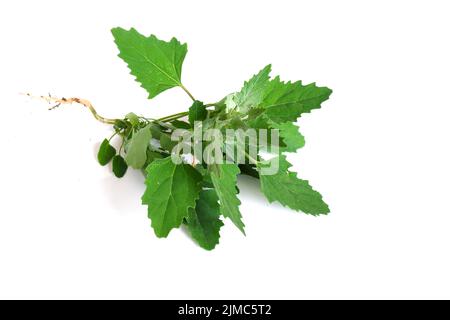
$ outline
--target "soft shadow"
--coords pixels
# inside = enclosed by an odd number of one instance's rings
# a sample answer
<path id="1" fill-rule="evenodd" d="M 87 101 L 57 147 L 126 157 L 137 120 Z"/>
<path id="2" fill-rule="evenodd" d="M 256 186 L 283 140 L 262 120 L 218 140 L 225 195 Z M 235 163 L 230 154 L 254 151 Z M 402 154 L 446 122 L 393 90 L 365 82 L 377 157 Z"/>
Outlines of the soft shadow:
<path id="1" fill-rule="evenodd" d="M 123 178 L 119 178 L 115 177 L 112 171 L 112 163 L 100 168 L 107 171 L 107 176 L 101 180 L 105 196 L 113 207 L 121 214 L 128 214 L 134 212 L 139 212 L 141 215 L 143 208 L 141 202 L 141 197 L 145 189 L 144 183 L 145 179 L 141 171 L 128 168 L 127 172 Z M 97 162 L 97 154 L 102 141 L 97 141 L 92 148 L 94 158 Z"/>
<path id="2" fill-rule="evenodd" d="M 179 229 L 180 229 L 181 233 L 185 236 L 185 238 L 189 239 L 189 241 L 199 248 L 202 249 L 199 245 L 192 237 L 188 230 L 187 226 L 184 224 L 182 224 Z"/>
<path id="3" fill-rule="evenodd" d="M 260 184 L 258 179 L 251 177 L 247 175 L 239 175 L 238 178 L 238 187 L 240 192 L 240 196 L 246 197 L 259 200 L 266 201 L 263 195 L 260 190 Z"/>
<path id="4" fill-rule="evenodd" d="M 106 196 L 113 207 L 121 214 L 127 214 L 137 212 L 140 214 L 145 210 L 141 203 L 141 198 L 145 188 L 144 181 L 144 177 L 140 171 L 129 169 L 124 177 L 119 179 L 114 176 L 111 171 L 110 176 L 106 177 L 102 180 L 102 184 L 105 191 Z M 112 170 L 106 167 L 105 170 Z"/>
<path id="5" fill-rule="evenodd" d="M 98 161 L 98 153 L 101 143 L 101 141 L 97 142 L 96 142 L 93 147 L 92 152 L 93 152 L 93 156 L 95 159 L 95 161 Z"/>
<path id="6" fill-rule="evenodd" d="M 285 207 L 278 202 L 277 201 L 270 203 L 261 191 L 259 179 L 254 178 L 247 175 L 238 175 L 238 186 L 240 193 L 238 196 L 242 203 L 244 198 L 251 203 L 256 204 L 259 206 L 271 207 L 275 210 L 279 210 L 287 212 L 291 212 L 291 210 Z"/>

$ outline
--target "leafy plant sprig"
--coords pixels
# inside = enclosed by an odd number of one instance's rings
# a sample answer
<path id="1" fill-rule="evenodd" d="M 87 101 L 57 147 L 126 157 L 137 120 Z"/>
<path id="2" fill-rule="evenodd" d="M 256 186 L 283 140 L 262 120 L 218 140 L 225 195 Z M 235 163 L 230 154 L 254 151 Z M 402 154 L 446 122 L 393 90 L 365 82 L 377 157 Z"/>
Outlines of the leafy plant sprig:
<path id="1" fill-rule="evenodd" d="M 230 219 L 243 234 L 245 228 L 239 208 L 240 202 L 238 198 L 237 177 L 241 173 L 259 179 L 262 192 L 270 202 L 276 201 L 291 209 L 313 215 L 327 214 L 329 210 L 321 195 L 311 187 L 308 181 L 300 179 L 289 169 L 291 165 L 286 159 L 285 153 L 294 152 L 304 146 L 304 139 L 295 123 L 300 116 L 320 107 L 322 102 L 328 99 L 332 92 L 329 88 L 319 87 L 314 84 L 303 85 L 301 81 L 293 82 L 282 82 L 278 76 L 270 79 L 271 65 L 265 67 L 244 84 L 240 91 L 228 95 L 218 102 L 206 104 L 194 98 L 181 81 L 182 65 L 187 52 L 187 45 L 173 38 L 168 42 L 160 40 L 153 35 L 147 37 L 132 29 L 113 28 L 112 33 L 119 50 L 119 56 L 127 63 L 131 73 L 148 93 L 148 98 L 152 99 L 162 92 L 174 87 L 181 87 L 193 102 L 187 111 L 157 119 L 149 118 L 130 113 L 122 119 L 110 119 L 100 116 L 88 100 L 77 98 L 57 98 L 45 95 L 41 98 L 59 105 L 78 102 L 88 108 L 96 119 L 103 123 L 113 126 L 114 134 L 102 142 L 98 154 L 98 162 L 104 166 L 112 162 L 112 170 L 115 176 L 120 178 L 125 175 L 129 167 L 143 171 L 146 176 L 146 189 L 141 202 L 147 206 L 152 228 L 158 237 L 167 237 L 171 230 L 184 225 L 201 247 L 210 251 L 219 243 L 219 231 L 223 224 L 221 217 Z M 245 153 L 246 162 L 208 163 L 193 156 L 189 162 L 184 156 L 179 164 L 173 161 L 174 149 L 177 143 L 170 138 L 178 128 L 191 133 L 199 120 L 203 126 L 202 130 L 213 128 L 223 132 L 228 129 L 277 129 L 280 137 L 280 148 L 274 159 L 279 163 L 277 171 L 270 175 L 261 174 L 271 161 L 259 155 L 252 157 Z M 112 146 L 111 139 L 120 138 L 120 146 L 118 150 Z M 248 151 L 251 147 L 245 139 L 243 149 Z M 212 142 L 202 141 L 207 145 Z"/>

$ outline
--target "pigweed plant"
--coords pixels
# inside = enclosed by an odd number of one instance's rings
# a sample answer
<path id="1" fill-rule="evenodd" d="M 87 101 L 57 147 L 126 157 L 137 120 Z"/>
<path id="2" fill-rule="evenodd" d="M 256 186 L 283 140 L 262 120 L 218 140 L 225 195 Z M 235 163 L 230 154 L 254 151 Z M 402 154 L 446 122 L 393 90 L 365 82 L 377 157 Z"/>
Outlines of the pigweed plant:
<path id="1" fill-rule="evenodd" d="M 113 28 L 112 33 L 119 50 L 119 55 L 127 64 L 132 74 L 152 99 L 162 92 L 174 87 L 181 87 L 193 102 L 187 111 L 156 119 L 129 113 L 122 119 L 110 119 L 100 116 L 88 100 L 77 98 L 56 98 L 49 95 L 42 98 L 59 106 L 65 104 L 78 103 L 88 108 L 96 119 L 113 127 L 114 135 L 102 142 L 98 152 L 98 160 L 102 167 L 112 162 L 112 171 L 118 179 L 125 175 L 129 167 L 143 171 L 146 176 L 146 189 L 141 202 L 148 207 L 148 216 L 151 220 L 151 225 L 157 237 L 167 237 L 171 230 L 183 225 L 203 249 L 211 250 L 219 243 L 219 232 L 223 223 L 220 217 L 229 218 L 241 232 L 245 234 L 238 198 L 237 175 L 244 174 L 258 179 L 263 193 L 271 203 L 276 201 L 291 209 L 313 215 L 327 214 L 329 210 L 321 195 L 311 187 L 308 181 L 299 179 L 295 173 L 290 171 L 291 164 L 286 160 L 285 153 L 294 152 L 305 145 L 304 139 L 295 123 L 300 116 L 320 107 L 322 102 L 328 99 L 332 91 L 325 87 L 318 87 L 314 84 L 303 85 L 301 81 L 293 82 L 282 82 L 278 76 L 270 79 L 271 65 L 265 67 L 244 84 L 239 92 L 231 93 L 216 103 L 204 103 L 193 96 L 181 81 L 182 65 L 187 52 L 187 45 L 173 38 L 168 42 L 160 40 L 153 35 L 146 37 L 132 29 Z M 120 139 L 118 150 L 111 145 L 111 139 Z"/>

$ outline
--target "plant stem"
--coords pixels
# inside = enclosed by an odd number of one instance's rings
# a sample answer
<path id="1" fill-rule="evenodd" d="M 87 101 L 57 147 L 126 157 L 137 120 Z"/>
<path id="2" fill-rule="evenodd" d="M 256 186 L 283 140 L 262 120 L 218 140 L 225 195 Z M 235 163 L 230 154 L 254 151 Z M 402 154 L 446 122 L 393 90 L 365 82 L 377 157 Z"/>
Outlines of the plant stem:
<path id="1" fill-rule="evenodd" d="M 244 150 L 245 155 L 250 162 L 255 165 L 257 165 L 259 163 L 258 160 L 257 160 L 252 157 L 245 151 Z"/>
<path id="2" fill-rule="evenodd" d="M 116 132 L 114 132 L 110 138 L 107 140 L 110 141 L 118 134 L 117 130 Z"/>
<path id="3" fill-rule="evenodd" d="M 197 101 L 196 100 L 193 96 L 184 85 L 181 84 L 180 86 L 193 101 Z"/>
<path id="4" fill-rule="evenodd" d="M 188 112 L 181 112 L 171 115 L 167 116 L 157 119 L 159 121 L 169 121 L 181 118 L 186 116 L 190 113 Z"/>

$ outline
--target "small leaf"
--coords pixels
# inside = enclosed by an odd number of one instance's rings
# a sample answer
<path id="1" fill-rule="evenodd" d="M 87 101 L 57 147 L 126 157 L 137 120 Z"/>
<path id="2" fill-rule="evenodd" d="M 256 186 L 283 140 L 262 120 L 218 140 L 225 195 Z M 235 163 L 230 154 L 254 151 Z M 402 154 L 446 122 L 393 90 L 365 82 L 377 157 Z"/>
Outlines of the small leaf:
<path id="1" fill-rule="evenodd" d="M 133 127 L 138 127 L 140 123 L 139 118 L 136 114 L 132 113 L 128 113 L 125 118 L 128 119 Z"/>
<path id="2" fill-rule="evenodd" d="M 189 123 L 193 126 L 195 121 L 201 121 L 205 120 L 207 116 L 207 112 L 206 107 L 202 102 L 198 101 L 195 101 L 189 109 L 189 116 L 188 114 Z"/>
<path id="3" fill-rule="evenodd" d="M 145 164 L 144 167 L 146 167 L 155 160 L 158 159 L 164 158 L 164 157 L 161 153 L 147 149 L 147 159 Z"/>
<path id="4" fill-rule="evenodd" d="M 223 99 L 224 106 L 225 105 L 226 112 L 230 112 L 233 110 L 237 107 L 237 105 L 235 101 L 235 96 L 236 98 L 237 93 L 233 93 L 228 95 Z"/>
<path id="5" fill-rule="evenodd" d="M 213 189 L 200 191 L 200 196 L 196 203 L 195 209 L 190 209 L 187 219 L 187 226 L 191 235 L 199 244 L 203 248 L 207 250 L 212 250 L 219 242 L 220 235 L 219 231 L 223 224 L 219 217 L 220 215 L 220 208 L 217 195 Z"/>
<path id="6" fill-rule="evenodd" d="M 100 165 L 104 166 L 108 164 L 115 155 L 116 153 L 116 149 L 112 146 L 110 144 L 108 140 L 109 139 L 104 139 L 101 145 L 100 146 L 97 157 L 100 164 Z"/>
<path id="7" fill-rule="evenodd" d="M 112 161 L 112 168 L 114 175 L 118 178 L 122 178 L 125 174 L 128 168 L 128 166 L 122 156 L 118 155 L 115 155 Z"/>
<path id="8" fill-rule="evenodd" d="M 128 165 L 135 169 L 141 169 L 144 165 L 146 161 L 146 153 L 152 134 L 151 136 L 150 126 L 145 126 L 147 127 L 142 128 L 133 134 L 130 140 L 126 153 L 125 160 Z"/>
<path id="9" fill-rule="evenodd" d="M 182 129 L 190 129 L 191 127 L 192 126 L 188 123 L 183 121 L 178 120 L 174 120 L 170 123 L 177 128 Z"/>
<path id="10" fill-rule="evenodd" d="M 150 125 L 151 135 L 152 133 L 152 138 L 158 139 L 159 141 L 161 133 L 164 128 L 157 124 L 153 123 L 151 123 Z"/>
<path id="11" fill-rule="evenodd" d="M 160 136 L 160 142 L 161 148 L 170 152 L 172 151 L 172 149 L 179 143 L 176 141 L 172 141 L 170 135 L 166 133 L 161 133 Z"/>
<path id="12" fill-rule="evenodd" d="M 127 128 L 127 124 L 124 120 L 118 119 L 117 119 L 114 124 L 114 127 L 116 131 L 121 131 L 119 130 L 125 129 Z"/>

